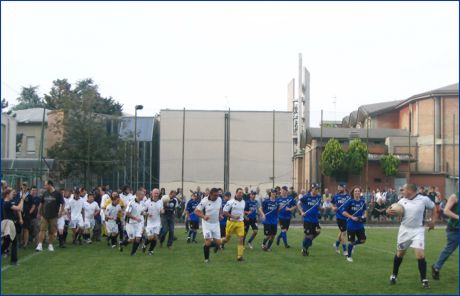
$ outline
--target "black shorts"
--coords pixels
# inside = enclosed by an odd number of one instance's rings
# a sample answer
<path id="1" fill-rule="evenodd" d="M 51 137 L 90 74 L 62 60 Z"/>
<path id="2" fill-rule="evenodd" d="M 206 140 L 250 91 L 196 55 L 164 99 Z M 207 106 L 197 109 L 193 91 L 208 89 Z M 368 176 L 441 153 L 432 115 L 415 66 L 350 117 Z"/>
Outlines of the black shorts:
<path id="1" fill-rule="evenodd" d="M 346 224 L 347 224 L 346 220 L 340 219 L 335 219 L 337 220 L 337 224 L 339 228 L 339 229 L 341 232 L 345 232 L 347 229 Z"/>
<path id="2" fill-rule="evenodd" d="M 347 233 L 348 241 L 352 243 L 355 242 L 356 237 L 358 241 L 364 241 L 366 240 L 365 229 L 363 228 L 364 229 L 354 230 L 347 230 Z"/>
<path id="3" fill-rule="evenodd" d="M 189 221 L 190 228 L 194 230 L 198 230 L 199 228 L 199 222 L 197 221 Z"/>
<path id="4" fill-rule="evenodd" d="M 279 224 L 281 229 L 284 230 L 288 230 L 290 225 L 290 221 L 292 220 L 289 219 L 279 219 Z"/>
<path id="5" fill-rule="evenodd" d="M 276 235 L 277 231 L 277 225 L 275 224 L 264 224 L 264 235 L 268 236 L 275 235 Z"/>
<path id="6" fill-rule="evenodd" d="M 222 238 L 224 238 L 226 235 L 226 224 L 220 224 L 220 233 Z"/>
<path id="7" fill-rule="evenodd" d="M 244 229 L 245 233 L 247 233 L 249 229 L 250 226 L 253 231 L 255 230 L 259 230 L 258 229 L 257 221 L 254 219 L 249 219 L 244 221 Z"/>
<path id="8" fill-rule="evenodd" d="M 318 223 L 304 222 L 304 231 L 305 235 L 311 235 L 316 236 L 320 234 L 320 230 L 321 228 Z"/>

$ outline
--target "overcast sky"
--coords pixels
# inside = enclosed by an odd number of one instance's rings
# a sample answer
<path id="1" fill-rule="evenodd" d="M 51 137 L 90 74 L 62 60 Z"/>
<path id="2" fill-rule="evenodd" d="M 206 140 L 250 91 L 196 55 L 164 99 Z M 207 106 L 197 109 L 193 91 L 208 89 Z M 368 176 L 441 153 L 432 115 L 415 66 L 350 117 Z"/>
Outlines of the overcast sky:
<path id="1" fill-rule="evenodd" d="M 340 119 L 363 104 L 403 99 L 422 92 L 458 82 L 459 66 L 459 2 L 289 2 L 136 2 L 41 2 L 1 2 L 1 96 L 13 105 L 22 86 L 39 85 L 41 94 L 49 92 L 53 80 L 66 77 L 72 83 L 85 78 L 93 78 L 98 85 L 103 96 L 111 96 L 124 105 L 124 111 L 133 114 L 135 104 L 142 104 L 146 107 L 138 114 L 151 117 L 161 109 L 182 109 L 287 110 L 287 83 L 298 76 L 298 54 L 302 53 L 304 64 L 311 74 L 311 126 L 318 126 L 320 109 L 325 109 L 325 119 Z"/>

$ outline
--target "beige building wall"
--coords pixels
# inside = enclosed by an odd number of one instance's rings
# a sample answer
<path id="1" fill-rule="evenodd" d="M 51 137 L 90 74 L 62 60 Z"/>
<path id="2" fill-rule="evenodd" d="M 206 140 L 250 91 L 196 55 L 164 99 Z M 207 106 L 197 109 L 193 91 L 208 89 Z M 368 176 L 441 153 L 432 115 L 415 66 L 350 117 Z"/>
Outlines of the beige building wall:
<path id="1" fill-rule="evenodd" d="M 21 151 L 16 153 L 16 158 L 38 158 L 40 154 L 39 151 L 40 147 L 41 135 L 41 123 L 32 123 L 28 124 L 20 123 L 17 128 L 17 134 L 23 134 L 22 138 Z M 47 153 L 46 149 L 47 145 L 44 144 L 44 156 L 46 157 Z M 45 144 L 48 136 L 44 132 L 44 142 Z"/>
<path id="2" fill-rule="evenodd" d="M 229 188 L 233 193 L 237 187 L 259 187 L 262 192 L 272 187 L 273 163 L 273 112 L 260 112 L 230 111 L 230 141 Z M 202 190 L 206 187 L 224 187 L 224 159 L 225 111 L 200 111 L 186 110 L 185 118 L 184 189 L 185 193 L 199 185 Z M 160 116 L 160 186 L 169 190 L 181 187 L 182 159 L 182 142 L 183 110 L 162 110 Z M 275 185 L 290 185 L 292 171 L 291 114 L 287 112 L 275 112 Z"/>
<path id="3" fill-rule="evenodd" d="M 1 114 L 1 121 L 2 129 L 1 131 L 2 135 L 1 142 L 1 157 L 7 159 L 12 159 L 16 158 L 16 135 L 17 123 L 14 118 L 10 116 L 5 114 Z"/>

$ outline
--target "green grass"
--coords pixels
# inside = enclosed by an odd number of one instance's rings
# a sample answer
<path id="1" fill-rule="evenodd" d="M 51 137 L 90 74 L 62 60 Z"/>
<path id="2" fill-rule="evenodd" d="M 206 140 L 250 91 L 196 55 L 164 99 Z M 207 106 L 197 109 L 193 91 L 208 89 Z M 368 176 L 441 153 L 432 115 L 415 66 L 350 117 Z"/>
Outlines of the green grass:
<path id="1" fill-rule="evenodd" d="M 36 254 L 31 249 L 19 251 L 20 265 L 16 267 L 8 267 L 10 259 L 2 261 L 2 294 L 458 294 L 458 250 L 451 256 L 442 269 L 440 281 L 431 280 L 431 265 L 437 258 L 445 243 L 445 231 L 441 228 L 426 234 L 426 255 L 431 289 L 421 289 L 416 259 L 411 248 L 402 263 L 397 285 L 391 286 L 389 282 L 397 232 L 397 228 L 368 228 L 366 231 L 368 239 L 366 244 L 357 248 L 353 263 L 347 262 L 343 256 L 336 254 L 332 247 L 337 232 L 336 228 L 324 229 L 319 237 L 315 240 L 308 257 L 301 256 L 300 249 L 302 231 L 299 227 L 289 230 L 289 242 L 293 248 L 287 249 L 273 245 L 273 252 L 263 252 L 260 248 L 261 232 L 256 239 L 255 249 L 245 249 L 245 262 L 237 262 L 235 238 L 228 244 L 223 252 L 217 254 L 211 253 L 211 263 L 203 264 L 202 239 L 199 233 L 200 244 L 185 244 L 184 228 L 175 230 L 179 238 L 175 243 L 173 250 L 157 247 L 155 255 L 150 257 L 140 252 L 134 257 L 129 256 L 130 245 L 123 253 L 109 248 L 102 242 L 79 246 L 70 245 L 64 250 L 58 249 L 53 253 L 46 251 Z"/>

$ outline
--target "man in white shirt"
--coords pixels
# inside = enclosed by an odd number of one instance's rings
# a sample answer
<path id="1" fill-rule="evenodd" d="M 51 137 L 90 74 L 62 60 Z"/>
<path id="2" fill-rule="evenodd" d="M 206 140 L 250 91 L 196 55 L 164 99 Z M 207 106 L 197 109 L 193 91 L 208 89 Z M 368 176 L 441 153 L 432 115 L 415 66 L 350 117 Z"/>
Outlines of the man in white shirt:
<path id="1" fill-rule="evenodd" d="M 118 215 L 122 210 L 121 206 L 119 205 L 120 199 L 118 195 L 119 194 L 113 194 L 113 196 L 111 200 L 112 202 L 105 208 L 104 213 L 104 220 L 107 222 L 105 223 L 107 230 L 107 234 L 111 243 L 112 248 L 116 248 L 117 244 L 118 228 L 117 222 L 116 221 L 118 217 Z"/>
<path id="2" fill-rule="evenodd" d="M 73 232 L 73 244 L 76 244 L 76 241 L 78 238 L 80 246 L 82 244 L 82 240 L 81 237 L 84 225 L 84 222 L 83 217 L 84 211 L 83 207 L 84 203 L 83 199 L 81 198 L 79 194 L 75 194 L 73 198 L 69 201 L 70 221 L 69 225 Z"/>
<path id="3" fill-rule="evenodd" d="M 91 194 L 88 194 L 88 199 L 84 204 L 84 216 L 85 214 L 84 223 L 84 232 L 83 237 L 88 244 L 92 243 L 91 239 L 90 238 L 91 232 L 93 229 L 95 225 L 95 216 L 99 213 L 100 209 L 98 204 L 94 200 L 95 197 L 93 193 L 89 193 Z"/>
<path id="4" fill-rule="evenodd" d="M 164 213 L 163 202 L 159 198 L 160 193 L 159 189 L 156 188 L 151 191 L 151 198 L 145 202 L 145 211 L 147 218 L 147 226 L 146 228 L 147 238 L 150 243 L 148 254 L 149 256 L 153 255 L 153 252 L 157 242 L 158 236 L 160 232 L 161 228 L 161 217 L 160 215 Z"/>
<path id="5" fill-rule="evenodd" d="M 211 246 L 214 246 L 217 251 L 221 244 L 220 226 L 219 219 L 220 218 L 222 209 L 221 210 L 222 199 L 218 195 L 218 188 L 212 188 L 210 192 L 208 197 L 204 197 L 196 208 L 195 213 L 198 217 L 202 218 L 202 224 L 203 234 L 205 241 L 203 248 L 204 252 L 205 263 L 209 263 L 209 251 Z"/>
<path id="6" fill-rule="evenodd" d="M 144 224 L 144 206 L 143 202 L 144 196 L 144 191 L 137 191 L 135 199 L 131 201 L 128 205 L 126 212 L 127 222 L 126 226 L 126 230 L 128 237 L 128 242 L 133 242 L 133 248 L 132 246 L 131 256 L 135 255 L 138 247 L 140 243 L 142 237 Z M 120 250 L 122 251 L 122 247 Z"/>
<path id="7" fill-rule="evenodd" d="M 244 245 L 244 216 L 245 202 L 243 198 L 244 193 L 242 188 L 238 188 L 236 191 L 235 197 L 227 202 L 223 209 L 223 215 L 227 217 L 226 236 L 223 240 L 223 244 L 227 243 L 231 238 L 231 234 L 236 234 L 238 238 L 237 255 L 237 261 L 243 261 Z"/>
<path id="8" fill-rule="evenodd" d="M 424 288 L 429 288 L 429 284 L 426 275 L 426 263 L 424 251 L 425 240 L 424 235 L 424 217 L 425 209 L 431 209 L 431 219 L 428 224 L 429 230 L 434 229 L 434 225 L 436 220 L 436 211 L 434 211 L 435 204 L 428 197 L 418 194 L 417 193 L 417 188 L 415 184 L 405 184 L 403 193 L 404 197 L 397 202 L 404 208 L 404 212 L 398 234 L 397 245 L 397 250 L 393 264 L 393 272 L 390 278 L 390 284 L 396 284 L 399 268 L 408 247 L 411 247 L 415 249 L 415 254 L 418 261 L 418 266 L 423 289 Z M 387 211 L 388 215 L 393 216 L 396 214 L 395 210 L 389 208 Z"/>

